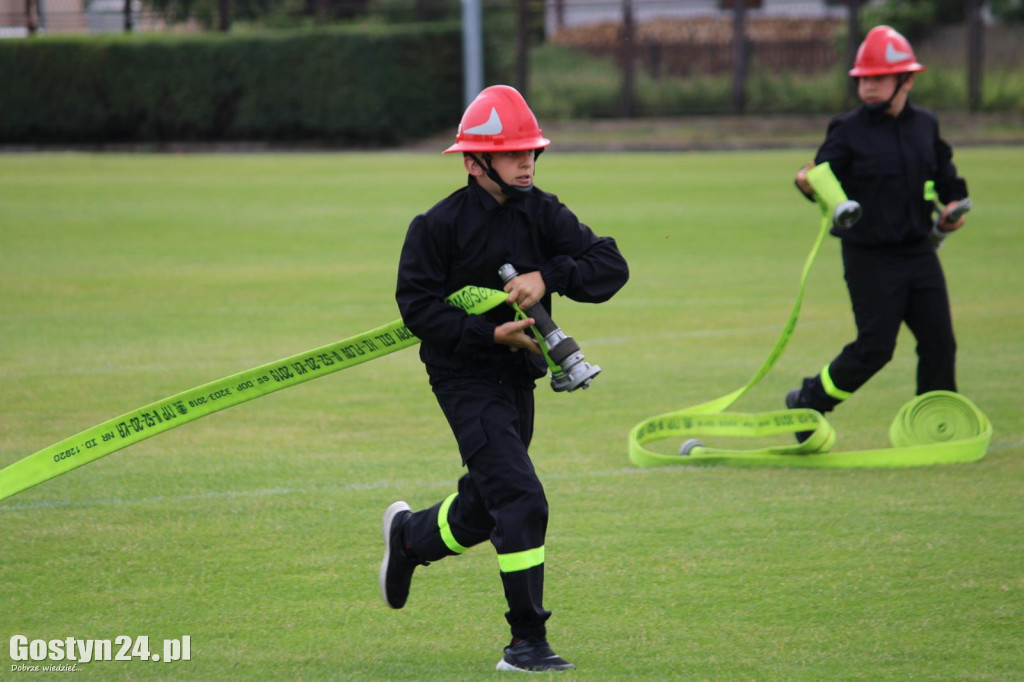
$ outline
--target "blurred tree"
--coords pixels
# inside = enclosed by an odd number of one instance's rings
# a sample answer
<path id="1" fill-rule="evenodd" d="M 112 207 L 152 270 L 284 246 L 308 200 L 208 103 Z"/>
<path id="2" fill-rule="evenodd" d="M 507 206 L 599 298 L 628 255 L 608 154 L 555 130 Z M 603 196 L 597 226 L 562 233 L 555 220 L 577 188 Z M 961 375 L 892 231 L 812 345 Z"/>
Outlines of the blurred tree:
<path id="1" fill-rule="evenodd" d="M 967 21 L 967 0 L 886 0 L 880 3 L 865 5 L 862 11 L 862 19 L 861 24 L 865 32 L 875 25 L 885 24 L 897 29 L 912 41 L 925 35 L 934 24 L 957 24 Z M 1022 0 L 995 0 L 999 2 L 1020 3 Z"/>
<path id="2" fill-rule="evenodd" d="M 935 6 L 935 18 L 938 23 L 949 24 L 955 24 L 963 22 L 967 20 L 967 0 L 919 0 L 922 2 L 929 2 Z"/>
<path id="3" fill-rule="evenodd" d="M 173 23 L 193 19 L 206 28 L 218 28 L 224 31 L 224 22 L 226 15 L 232 21 L 241 21 L 251 24 L 277 26 L 294 26 L 348 19 L 365 14 L 370 0 L 148 0 L 154 9 L 166 20 Z"/>
<path id="4" fill-rule="evenodd" d="M 989 0 L 988 4 L 994 16 L 1000 20 L 1006 22 L 1024 22 L 1024 0 Z"/>
<path id="5" fill-rule="evenodd" d="M 887 0 L 878 4 L 867 4 L 862 10 L 860 23 L 861 31 L 865 34 L 873 27 L 879 25 L 889 25 L 904 35 L 912 42 L 926 35 L 928 30 L 937 22 L 937 10 L 936 3 L 928 0 Z"/>
<path id="6" fill-rule="evenodd" d="M 367 14 L 388 23 L 394 23 L 414 21 L 433 21 L 458 19 L 461 15 L 461 0 L 370 0 L 367 10 Z"/>

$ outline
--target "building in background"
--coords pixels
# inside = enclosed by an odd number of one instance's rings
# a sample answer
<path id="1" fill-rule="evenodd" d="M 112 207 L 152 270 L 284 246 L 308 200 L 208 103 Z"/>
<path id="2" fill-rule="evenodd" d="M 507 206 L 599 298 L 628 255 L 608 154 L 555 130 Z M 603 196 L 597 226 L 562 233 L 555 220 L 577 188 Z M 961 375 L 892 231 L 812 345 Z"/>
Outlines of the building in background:
<path id="1" fill-rule="evenodd" d="M 0 0 L 0 38 L 23 38 L 34 32 L 58 34 L 82 34 L 117 33 L 126 31 L 125 0 Z M 166 29 L 166 24 L 156 14 L 144 12 L 141 0 L 131 0 L 130 30 L 149 31 Z"/>

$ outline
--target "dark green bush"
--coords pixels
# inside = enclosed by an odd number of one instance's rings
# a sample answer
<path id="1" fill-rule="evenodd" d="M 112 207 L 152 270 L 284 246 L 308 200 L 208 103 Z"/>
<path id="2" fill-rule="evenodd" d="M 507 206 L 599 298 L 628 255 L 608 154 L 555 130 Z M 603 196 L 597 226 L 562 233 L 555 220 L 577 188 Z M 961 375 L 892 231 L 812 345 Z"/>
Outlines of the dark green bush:
<path id="1" fill-rule="evenodd" d="M 366 26 L 266 34 L 173 36 L 53 37 L 0 42 L 0 143 L 78 143 L 256 140 L 277 141 L 313 140 L 368 145 L 389 145 L 421 137 L 453 125 L 462 112 L 461 35 L 457 24 Z"/>

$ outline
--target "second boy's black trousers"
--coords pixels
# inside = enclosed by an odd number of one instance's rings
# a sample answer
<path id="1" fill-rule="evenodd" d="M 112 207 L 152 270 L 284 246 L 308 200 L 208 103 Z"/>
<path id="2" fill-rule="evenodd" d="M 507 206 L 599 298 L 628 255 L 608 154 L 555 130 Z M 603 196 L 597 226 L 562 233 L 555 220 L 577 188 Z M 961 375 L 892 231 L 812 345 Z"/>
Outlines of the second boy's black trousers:
<path id="1" fill-rule="evenodd" d="M 956 391 L 955 368 L 956 346 L 945 279 L 936 251 L 932 247 L 894 249 L 862 247 L 844 243 L 842 253 L 846 279 L 857 329 L 857 337 L 840 352 L 826 368 L 834 388 L 852 394 L 891 360 L 901 325 L 905 323 L 916 339 L 918 359 L 916 389 L 917 395 L 934 390 Z M 802 403 L 820 411 L 829 411 L 838 401 L 835 395 L 827 395 L 818 376 L 805 382 Z"/>

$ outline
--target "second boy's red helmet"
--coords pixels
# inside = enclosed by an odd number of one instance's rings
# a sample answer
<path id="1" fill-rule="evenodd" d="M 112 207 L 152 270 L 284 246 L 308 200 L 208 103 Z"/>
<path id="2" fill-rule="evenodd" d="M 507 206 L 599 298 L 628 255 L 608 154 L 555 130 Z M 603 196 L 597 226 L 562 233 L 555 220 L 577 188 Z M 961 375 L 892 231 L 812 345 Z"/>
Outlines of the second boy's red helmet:
<path id="1" fill-rule="evenodd" d="M 550 140 L 544 137 L 535 116 L 520 93 L 514 88 L 504 85 L 495 85 L 482 90 L 466 109 L 459 126 L 455 143 L 443 152 L 491 152 L 532 150 L 544 148 L 550 144 Z"/>
<path id="2" fill-rule="evenodd" d="M 878 76 L 925 71 L 925 67 L 917 61 L 909 41 L 901 34 L 890 26 L 881 25 L 871 29 L 858 49 L 853 67 L 848 74 L 854 77 Z"/>

